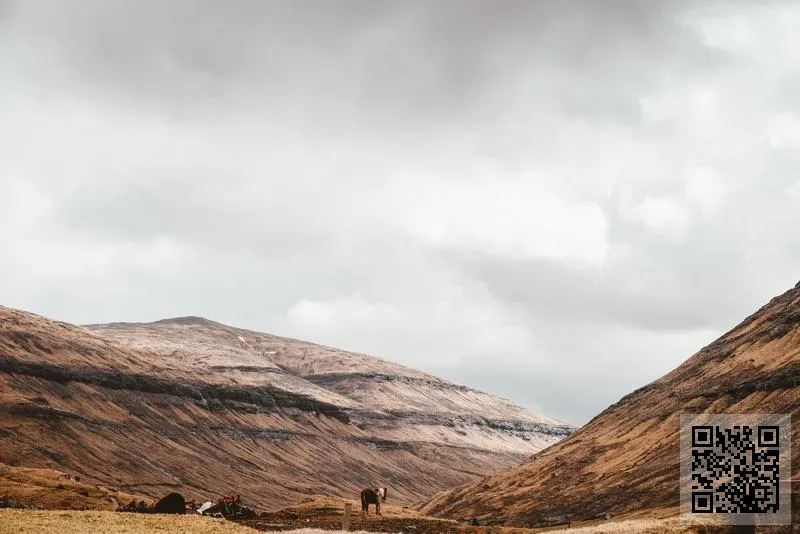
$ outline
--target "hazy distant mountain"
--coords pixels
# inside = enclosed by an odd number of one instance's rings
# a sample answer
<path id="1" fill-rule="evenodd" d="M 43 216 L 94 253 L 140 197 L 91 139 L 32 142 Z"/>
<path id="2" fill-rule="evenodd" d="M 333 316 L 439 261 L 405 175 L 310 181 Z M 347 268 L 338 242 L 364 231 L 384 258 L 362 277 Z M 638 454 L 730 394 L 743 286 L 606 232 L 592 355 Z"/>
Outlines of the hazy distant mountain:
<path id="1" fill-rule="evenodd" d="M 515 464 L 575 430 L 565 423 L 530 412 L 507 401 L 382 359 L 227 326 L 194 316 L 147 323 L 121 323 L 79 327 L 0 306 L 0 461 L 14 465 L 51 467 L 80 474 L 83 480 L 158 497 L 176 488 L 191 497 L 209 498 L 222 494 L 239 494 L 251 504 L 264 508 L 279 507 L 309 494 L 356 495 L 365 485 L 389 485 L 393 502 L 412 502 Z"/>

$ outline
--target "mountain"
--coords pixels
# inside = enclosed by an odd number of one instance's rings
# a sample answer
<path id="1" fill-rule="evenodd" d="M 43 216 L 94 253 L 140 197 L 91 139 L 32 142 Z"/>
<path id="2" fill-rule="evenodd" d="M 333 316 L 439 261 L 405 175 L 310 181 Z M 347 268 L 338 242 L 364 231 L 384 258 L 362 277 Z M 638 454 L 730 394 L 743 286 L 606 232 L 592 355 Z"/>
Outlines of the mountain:
<path id="1" fill-rule="evenodd" d="M 534 526 L 561 521 L 566 517 L 578 520 L 663 508 L 676 512 L 679 504 L 679 428 L 681 413 L 791 413 L 794 436 L 800 429 L 800 284 L 775 298 L 732 330 L 698 352 L 670 373 L 622 398 L 568 438 L 542 451 L 518 466 L 441 494 L 420 507 L 431 515 L 460 519 L 477 518 L 492 523 L 520 526 Z M 793 481 L 800 479 L 800 447 L 795 446 L 793 452 Z M 796 483 L 793 492 L 800 491 Z"/>
<path id="2" fill-rule="evenodd" d="M 274 510 L 314 493 L 353 497 L 364 487 L 386 484 L 392 503 L 409 503 L 510 466 L 567 436 L 574 428 L 562 422 L 526 410 L 506 400 L 381 359 L 228 326 L 197 317 L 169 319 L 146 324 L 120 323 L 80 327 L 0 306 L 0 463 L 54 469 L 80 475 L 83 481 L 122 491 L 155 496 L 178 489 L 190 498 L 206 499 L 225 494 L 240 494 L 249 505 Z"/>

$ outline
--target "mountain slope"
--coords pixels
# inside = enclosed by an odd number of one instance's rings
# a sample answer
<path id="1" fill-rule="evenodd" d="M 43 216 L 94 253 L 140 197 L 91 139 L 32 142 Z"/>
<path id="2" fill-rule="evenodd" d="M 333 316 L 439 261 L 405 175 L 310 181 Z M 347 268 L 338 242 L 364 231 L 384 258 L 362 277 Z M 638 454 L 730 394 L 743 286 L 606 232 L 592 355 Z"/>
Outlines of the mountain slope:
<path id="1" fill-rule="evenodd" d="M 681 413 L 791 413 L 794 433 L 800 429 L 800 289 L 799 285 L 774 299 L 731 331 L 700 351 L 670 373 L 621 399 L 568 438 L 536 455 L 519 466 L 439 495 L 421 507 L 427 513 L 450 518 L 481 518 L 490 522 L 530 526 L 559 521 L 565 516 L 575 519 L 585 519 L 628 511 L 679 506 L 679 426 Z M 800 472 L 800 447 L 793 447 L 794 481 Z"/>
<path id="2" fill-rule="evenodd" d="M 310 494 L 357 495 L 362 487 L 382 483 L 390 487 L 393 502 L 411 502 L 513 464 L 570 433 L 573 429 L 564 423 L 529 412 L 504 400 L 387 361 L 284 338 L 238 329 L 191 316 L 152 323 L 75 326 L 0 306 L 0 461 L 14 465 L 55 468 L 80 474 L 83 480 L 130 492 L 160 496 L 177 488 L 190 497 L 206 499 L 221 494 L 240 494 L 248 503 L 261 508 L 278 508 Z"/>

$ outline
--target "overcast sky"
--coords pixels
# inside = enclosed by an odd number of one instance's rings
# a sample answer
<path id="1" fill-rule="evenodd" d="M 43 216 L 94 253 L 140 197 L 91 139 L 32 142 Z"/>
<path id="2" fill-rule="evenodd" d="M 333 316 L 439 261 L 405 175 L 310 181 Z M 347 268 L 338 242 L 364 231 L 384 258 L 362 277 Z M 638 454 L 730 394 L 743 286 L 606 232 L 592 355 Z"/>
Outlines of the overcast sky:
<path id="1" fill-rule="evenodd" d="M 0 303 L 75 323 L 154 320 L 177 315 L 199 315 L 230 324 L 383 356 L 516 401 L 530 408 L 580 425 L 628 392 L 664 374 L 800 278 L 800 4 L 795 2 L 493 1 L 74 1 L 0 1 Z"/>

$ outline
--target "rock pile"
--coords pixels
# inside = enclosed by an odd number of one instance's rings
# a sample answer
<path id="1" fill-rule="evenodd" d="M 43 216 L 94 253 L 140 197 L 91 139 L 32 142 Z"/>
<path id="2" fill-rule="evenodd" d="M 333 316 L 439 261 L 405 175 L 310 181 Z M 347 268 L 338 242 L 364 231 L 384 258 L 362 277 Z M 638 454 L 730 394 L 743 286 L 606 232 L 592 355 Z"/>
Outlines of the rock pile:
<path id="1" fill-rule="evenodd" d="M 242 505 L 240 497 L 237 495 L 235 499 L 232 497 L 224 497 L 215 504 L 207 502 L 196 511 L 202 515 L 214 517 L 220 517 L 231 520 L 243 520 L 252 519 L 257 514 L 251 509 Z"/>
<path id="2" fill-rule="evenodd" d="M 231 520 L 245 520 L 254 518 L 256 514 L 253 510 L 243 505 L 240 496 L 226 496 L 220 499 L 215 503 L 208 501 L 198 508 L 194 501 L 187 502 L 180 493 L 170 493 L 151 506 L 142 501 L 137 502 L 135 500 L 128 504 L 117 508 L 117 512 L 182 514 L 192 513 Z"/>

